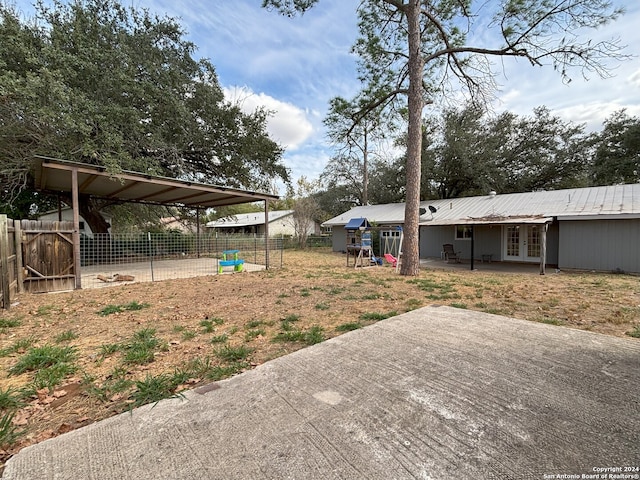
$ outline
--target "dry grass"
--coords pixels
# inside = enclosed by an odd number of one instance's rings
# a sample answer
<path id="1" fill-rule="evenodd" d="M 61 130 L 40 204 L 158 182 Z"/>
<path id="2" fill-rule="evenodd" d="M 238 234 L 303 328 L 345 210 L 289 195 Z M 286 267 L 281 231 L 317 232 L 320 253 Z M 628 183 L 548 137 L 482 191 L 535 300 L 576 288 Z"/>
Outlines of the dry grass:
<path id="1" fill-rule="evenodd" d="M 18 408 L 8 400 L 3 412 L 16 411 L 12 424 L 24 432 L 13 445 L 5 444 L 5 457 L 25 446 L 112 415 L 142 403 L 233 374 L 304 347 L 393 315 L 435 303 L 619 336 L 638 341 L 626 335 L 640 325 L 640 285 L 638 277 L 587 273 L 566 273 L 542 276 L 537 275 L 435 270 L 424 270 L 418 278 L 401 277 L 388 267 L 361 269 L 346 268 L 344 256 L 323 249 L 309 252 L 286 251 L 283 270 L 195 278 L 44 295 L 21 295 L 13 309 L 0 313 L 0 397 L 19 398 L 25 404 Z M 9 376 L 9 370 L 36 347 L 53 346 L 72 347 L 76 355 L 68 370 L 58 369 L 65 378 L 56 380 L 55 372 L 31 370 Z"/>

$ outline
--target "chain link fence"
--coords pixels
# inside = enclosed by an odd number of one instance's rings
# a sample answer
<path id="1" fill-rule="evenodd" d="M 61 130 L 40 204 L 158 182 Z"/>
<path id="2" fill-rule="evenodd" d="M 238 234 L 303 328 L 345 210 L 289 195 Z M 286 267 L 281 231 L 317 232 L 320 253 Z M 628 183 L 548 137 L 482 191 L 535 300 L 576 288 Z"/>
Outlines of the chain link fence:
<path id="1" fill-rule="evenodd" d="M 235 256 L 243 261 L 242 271 L 252 271 L 282 267 L 285 239 L 281 237 L 245 236 L 206 234 L 187 234 L 175 231 L 156 233 L 95 234 L 91 237 L 83 235 L 80 245 L 82 288 L 88 288 L 104 286 L 114 283 L 156 281 L 177 278 L 183 278 L 238 271 L 239 269 L 221 268 L 220 262 L 223 258 L 224 252 L 233 251 Z"/>

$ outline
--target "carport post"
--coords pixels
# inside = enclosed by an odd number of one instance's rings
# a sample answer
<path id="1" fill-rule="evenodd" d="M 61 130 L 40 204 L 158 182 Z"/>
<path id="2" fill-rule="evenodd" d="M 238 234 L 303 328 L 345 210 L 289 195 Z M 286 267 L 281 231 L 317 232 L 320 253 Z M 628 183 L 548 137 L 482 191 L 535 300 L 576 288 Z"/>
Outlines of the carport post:
<path id="1" fill-rule="evenodd" d="M 471 253 L 470 266 L 470 270 L 474 270 L 474 225 L 471 225 Z"/>
<path id="2" fill-rule="evenodd" d="M 547 235 L 548 224 L 546 223 L 542 225 L 541 234 L 541 241 L 540 264 L 540 275 L 545 275 L 546 261 L 546 249 Z"/>
<path id="3" fill-rule="evenodd" d="M 80 238 L 79 225 L 79 205 L 78 182 L 78 171 L 77 167 L 71 168 L 72 186 L 73 223 L 74 224 L 72 236 L 73 244 L 73 249 L 75 281 L 75 289 L 82 289 L 81 282 Z"/>

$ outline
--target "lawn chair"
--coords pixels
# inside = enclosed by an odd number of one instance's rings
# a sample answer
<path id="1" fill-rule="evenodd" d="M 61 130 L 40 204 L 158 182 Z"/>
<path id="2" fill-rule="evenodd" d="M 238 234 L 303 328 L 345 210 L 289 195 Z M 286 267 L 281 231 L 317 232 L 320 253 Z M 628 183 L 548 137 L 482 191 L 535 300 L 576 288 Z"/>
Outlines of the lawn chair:
<path id="1" fill-rule="evenodd" d="M 453 247 L 453 244 L 443 244 L 443 248 L 444 258 L 448 261 L 446 262 L 451 263 L 453 261 L 456 263 L 461 263 L 460 256 L 460 252 L 456 252 Z"/>

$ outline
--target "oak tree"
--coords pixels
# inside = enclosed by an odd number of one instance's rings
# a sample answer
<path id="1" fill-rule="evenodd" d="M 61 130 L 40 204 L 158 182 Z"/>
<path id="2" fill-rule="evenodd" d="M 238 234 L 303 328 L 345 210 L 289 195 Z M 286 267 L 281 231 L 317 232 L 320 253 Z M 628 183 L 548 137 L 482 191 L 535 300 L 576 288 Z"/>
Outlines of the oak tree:
<path id="1" fill-rule="evenodd" d="M 0 4 L 0 104 L 1 167 L 2 202 L 9 203 L 21 193 L 32 188 L 31 159 L 36 154 L 103 166 L 114 175 L 125 170 L 242 188 L 267 189 L 274 178 L 289 179 L 289 173 L 282 162 L 282 148 L 266 134 L 267 112 L 263 109 L 246 115 L 239 106 L 226 101 L 213 65 L 206 59 L 194 59 L 196 47 L 184 38 L 184 29 L 175 19 L 153 15 L 147 10 L 127 7 L 115 0 L 76 0 L 70 1 L 37 2 L 35 19 L 25 20 L 10 6 Z M 105 232 L 107 226 L 99 211 L 106 204 L 90 199 L 81 199 L 82 214 L 94 232 Z"/>
<path id="2" fill-rule="evenodd" d="M 631 116 L 626 111 L 622 110 L 613 114 L 605 120 L 603 131 L 596 135 L 594 139 L 595 151 L 592 170 L 592 180 L 595 185 L 604 185 L 620 183 L 640 183 L 640 118 Z"/>

